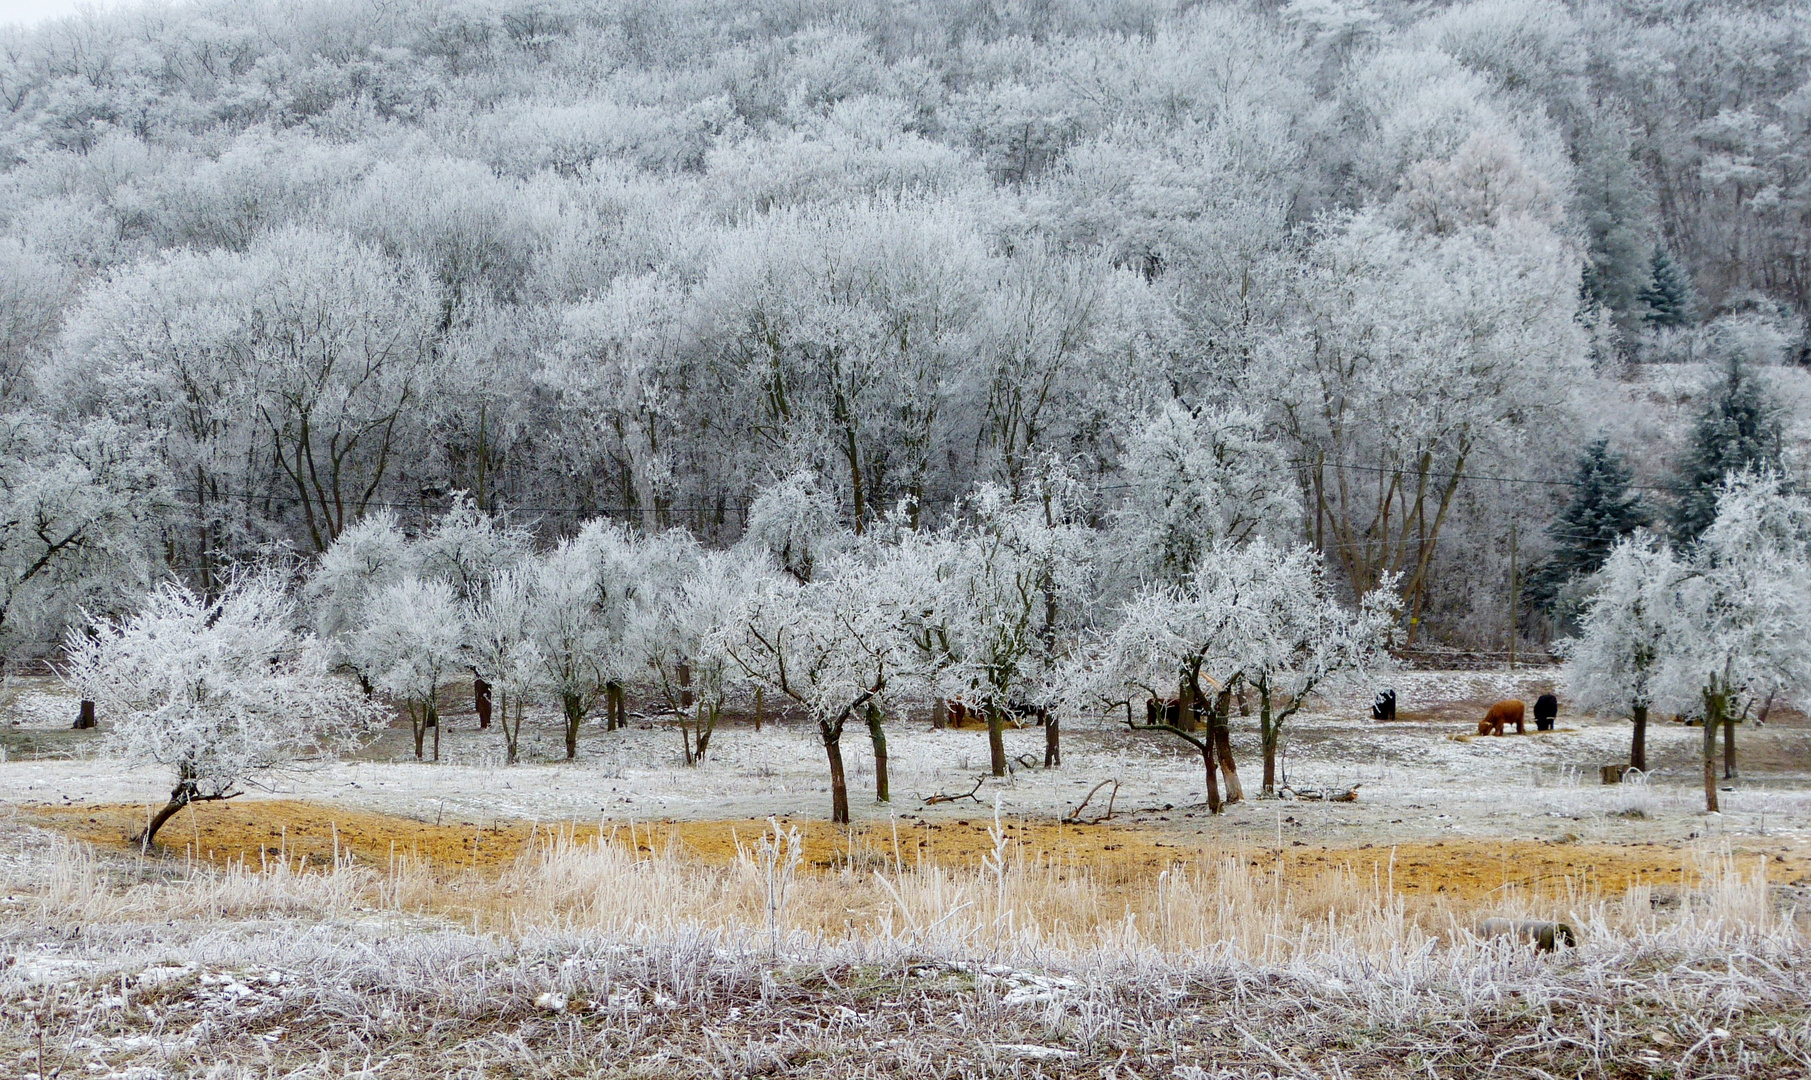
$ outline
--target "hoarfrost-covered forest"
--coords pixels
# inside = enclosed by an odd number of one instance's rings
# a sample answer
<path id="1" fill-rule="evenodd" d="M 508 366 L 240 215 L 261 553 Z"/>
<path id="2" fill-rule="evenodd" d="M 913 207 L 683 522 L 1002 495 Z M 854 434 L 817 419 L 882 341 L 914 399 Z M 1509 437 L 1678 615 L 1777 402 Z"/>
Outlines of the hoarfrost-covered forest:
<path id="1" fill-rule="evenodd" d="M 1795 3 L 950 3 L 346 3 L 135 5 L 0 31 L 0 648 L 16 658 L 52 651 L 78 611 L 125 612 L 147 588 L 173 578 L 209 594 L 247 563 L 303 566 L 380 511 L 413 536 L 454 511 L 500 516 L 549 546 L 602 516 L 649 535 L 683 528 L 709 548 L 742 540 L 761 493 L 792 489 L 846 531 L 941 527 L 984 484 L 1018 501 L 1056 490 L 1099 546 L 1101 611 L 1225 538 L 1312 544 L 1349 602 L 1397 574 L 1404 645 L 1535 650 L 1572 625 L 1580 577 L 1638 523 L 1695 537 L 1725 473 L 1754 464 L 1799 473 L 1807 407 L 1811 89 L 1806 7 Z M 1620 517 L 1573 505 L 1602 482 L 1641 503 Z"/>
<path id="2" fill-rule="evenodd" d="M 504 1077 L 1804 1077 L 1811 1048 L 1811 1 L 1305 0 L 191 0 L 0 27 L 0 1074 L 153 1080 Z"/>

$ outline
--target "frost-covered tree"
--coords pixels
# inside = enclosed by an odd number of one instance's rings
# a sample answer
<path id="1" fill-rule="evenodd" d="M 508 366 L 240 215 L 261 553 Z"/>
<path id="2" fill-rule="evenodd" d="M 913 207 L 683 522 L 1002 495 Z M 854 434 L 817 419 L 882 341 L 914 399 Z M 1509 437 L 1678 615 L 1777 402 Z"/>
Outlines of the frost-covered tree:
<path id="1" fill-rule="evenodd" d="M 834 498 L 822 488 L 815 473 L 807 470 L 790 474 L 762 490 L 751 503 L 741 545 L 771 557 L 781 569 L 801 583 L 809 583 L 818 564 L 847 547 L 850 539 L 840 520 Z"/>
<path id="2" fill-rule="evenodd" d="M 455 493 L 451 505 L 416 542 L 416 555 L 421 575 L 448 581 L 464 601 L 481 596 L 496 577 L 528 556 L 533 539 L 527 529 L 500 515 L 484 512 L 465 493 Z"/>
<path id="3" fill-rule="evenodd" d="M 1085 541 L 1082 530 L 1055 514 L 1037 496 L 1015 501 L 1004 488 L 983 484 L 973 496 L 965 518 L 932 538 L 905 536 L 887 577 L 902 583 L 900 618 L 938 696 L 958 699 L 984 713 L 988 727 L 991 771 L 998 778 L 1008 774 L 1003 730 L 1008 712 L 1017 705 L 1047 709 L 1053 696 L 1054 643 L 1059 595 L 1074 592 L 1083 568 Z"/>
<path id="4" fill-rule="evenodd" d="M 1650 325 L 1660 327 L 1677 327 L 1689 325 L 1694 321 L 1695 304 L 1691 282 L 1685 269 L 1677 264 L 1663 247 L 1655 246 L 1650 262 L 1648 283 L 1636 297 L 1645 309 L 1643 317 Z"/>
<path id="5" fill-rule="evenodd" d="M 1118 570 L 1133 583 L 1183 583 L 1209 549 L 1242 543 L 1260 535 L 1281 543 L 1300 534 L 1300 485 L 1282 447 L 1264 437 L 1262 418 L 1244 408 L 1190 408 L 1172 400 L 1129 439 L 1123 467 L 1128 493 L 1114 521 L 1128 563 Z"/>
<path id="6" fill-rule="evenodd" d="M 1399 603 L 1390 580 L 1363 598 L 1356 612 L 1342 606 L 1334 595 L 1319 555 L 1307 547 L 1278 547 L 1260 539 L 1248 545 L 1218 548 L 1206 553 L 1186 584 L 1145 590 L 1127 604 L 1078 685 L 1100 700 L 1117 701 L 1127 694 L 1163 701 L 1179 697 L 1182 711 L 1207 718 L 1207 731 L 1185 714 L 1176 724 L 1161 716 L 1139 724 L 1127 702 L 1128 721 L 1135 729 L 1163 731 L 1185 740 L 1203 753 L 1210 810 L 1218 813 L 1222 803 L 1217 772 L 1227 780 L 1227 802 L 1238 801 L 1240 791 L 1226 727 L 1226 702 L 1241 683 L 1258 693 L 1266 794 L 1276 789 L 1275 761 L 1285 723 L 1319 687 L 1389 665 L 1386 648 L 1396 621 Z"/>
<path id="7" fill-rule="evenodd" d="M 1566 660 L 1561 679 L 1573 701 L 1581 708 L 1626 712 L 1633 725 L 1629 762 L 1632 768 L 1646 772 L 1645 736 L 1650 709 L 1665 703 L 1663 678 L 1673 661 L 1671 651 L 1681 646 L 1680 632 L 1690 613 L 1683 609 L 1681 588 L 1690 569 L 1651 536 L 1639 535 L 1618 541 L 1588 583 L 1591 593 L 1584 606 L 1579 636 L 1561 643 Z"/>
<path id="8" fill-rule="evenodd" d="M 531 630 L 536 655 L 543 667 L 542 676 L 551 694 L 559 699 L 565 726 L 566 759 L 575 759 L 581 723 L 611 680 L 610 662 L 621 647 L 620 635 L 612 635 L 613 623 L 623 618 L 623 613 L 614 610 L 605 577 L 606 545 L 624 542 L 624 536 L 604 535 L 615 527 L 596 522 L 577 537 L 568 539 L 547 553 L 524 564 L 534 576 Z"/>
<path id="9" fill-rule="evenodd" d="M 23 645 L 36 652 L 53 643 L 79 610 L 114 611 L 124 608 L 136 592 L 148 587 L 161 572 L 155 552 L 157 507 L 165 492 L 166 475 L 132 433 L 106 421 L 64 426 L 22 413 L 0 417 L 0 661 Z"/>
<path id="10" fill-rule="evenodd" d="M 491 685 L 508 765 L 519 762 L 520 737 L 528 706 L 540 702 L 552 689 L 536 639 L 538 577 L 533 566 L 520 564 L 503 569 L 490 579 L 482 594 L 465 600 L 462 611 L 467 662 L 481 679 Z"/>
<path id="11" fill-rule="evenodd" d="M 335 662 L 352 670 L 368 693 L 376 681 L 372 657 L 353 645 L 353 638 L 369 624 L 368 609 L 374 598 L 388 588 L 407 579 L 414 571 L 418 556 L 393 514 L 382 510 L 343 530 L 316 562 L 303 588 L 315 632 L 333 655 Z"/>
<path id="12" fill-rule="evenodd" d="M 763 560 L 751 560 L 740 552 L 701 551 L 694 553 L 678 576 L 652 591 L 646 603 L 638 609 L 638 638 L 662 687 L 671 699 L 678 680 L 678 668 L 683 663 L 687 676 L 686 688 L 694 695 L 694 713 L 689 719 L 681 715 L 682 731 L 686 731 L 685 761 L 694 765 L 703 763 L 728 693 L 740 672 L 727 649 L 730 640 L 718 631 L 733 622 L 743 599 L 760 588 L 760 580 L 772 572 Z"/>
<path id="13" fill-rule="evenodd" d="M 307 754 L 350 744 L 380 725 L 383 713 L 347 682 L 333 675 L 316 640 L 296 632 L 296 606 L 272 577 L 249 577 L 229 583 L 220 598 L 207 599 L 179 585 L 164 585 L 146 596 L 140 610 L 116 620 L 98 619 L 68 635 L 62 678 L 114 720 L 109 743 L 129 761 L 170 770 L 175 782 L 168 801 L 151 819 L 137 840 L 147 848 L 163 825 L 189 804 L 233 798 L 250 777 L 286 765 Z"/>
<path id="14" fill-rule="evenodd" d="M 1694 572 L 1681 587 L 1683 618 L 1673 621 L 1678 646 L 1669 650 L 1664 679 L 1674 699 L 1688 699 L 1694 690 L 1702 703 L 1704 723 L 1704 782 L 1707 810 L 1717 811 L 1714 743 L 1719 725 L 1724 729 L 1726 772 L 1734 772 L 1734 726 L 1763 697 L 1775 695 L 1801 704 L 1811 699 L 1811 499 L 1789 492 L 1778 474 L 1746 474 L 1730 478 L 1718 496 L 1716 517 L 1693 554 Z"/>
<path id="15" fill-rule="evenodd" d="M 1621 456 L 1610 449 L 1607 438 L 1598 437 L 1580 455 L 1572 483 L 1572 497 L 1547 529 L 1554 544 L 1552 555 L 1530 571 L 1523 595 L 1540 609 L 1551 610 L 1568 582 L 1594 574 L 1605 563 L 1614 547 L 1651 521 L 1651 514 L 1640 494 L 1630 488 L 1632 473 Z"/>
<path id="16" fill-rule="evenodd" d="M 815 719 L 829 764 L 833 823 L 847 824 L 851 817 L 840 739 L 849 720 L 863 714 L 869 703 L 884 695 L 893 681 L 910 670 L 903 652 L 897 604 L 888 602 L 890 581 L 845 556 L 806 586 L 782 577 L 764 578 L 739 604 L 734 617 L 719 628 L 721 650 L 747 678 L 795 701 Z"/>
<path id="17" fill-rule="evenodd" d="M 344 654 L 352 658 L 356 670 L 368 673 L 373 688 L 403 702 L 411 721 L 415 757 L 422 760 L 426 731 L 433 729 L 433 760 L 439 761 L 438 691 L 463 667 L 465 645 L 464 628 L 457 596 L 449 583 L 408 575 L 378 589 L 363 606 L 360 628 L 349 635 Z"/>
<path id="18" fill-rule="evenodd" d="M 1783 433 L 1781 409 L 1763 382 L 1738 353 L 1730 353 L 1706 388 L 1706 401 L 1693 426 L 1690 442 L 1677 469 L 1677 498 L 1671 514 L 1672 539 L 1677 544 L 1689 544 L 1697 540 L 1716 518 L 1722 486 L 1729 476 L 1751 469 L 1778 469 L 1781 461 Z"/>

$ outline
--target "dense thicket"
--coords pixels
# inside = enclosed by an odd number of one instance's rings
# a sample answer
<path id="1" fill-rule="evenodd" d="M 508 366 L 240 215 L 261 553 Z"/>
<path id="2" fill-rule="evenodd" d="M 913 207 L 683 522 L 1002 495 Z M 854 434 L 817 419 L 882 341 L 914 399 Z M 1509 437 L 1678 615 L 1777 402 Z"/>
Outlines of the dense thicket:
<path id="1" fill-rule="evenodd" d="M 755 494 L 783 481 L 858 533 L 907 501 L 911 523 L 935 523 L 980 479 L 1022 496 L 1060 474 L 1093 527 L 1128 533 L 1115 596 L 1163 579 L 1214 535 L 1308 539 L 1354 597 L 1399 573 L 1410 626 L 1490 641 L 1475 615 L 1516 595 L 1511 520 L 1527 544 L 1569 495 L 1469 480 L 1474 475 L 1567 479 L 1622 361 L 1727 356 L 1773 364 L 1803 351 L 1811 183 L 1811 41 L 1804 3 L 1478 1 L 1469 4 L 1012 2 L 998 3 L 226 0 L 81 16 L 0 38 L 0 650 L 44 647 L 77 602 L 100 608 L 167 573 L 210 591 L 226 563 L 275 552 L 317 553 L 379 508 L 418 528 L 460 493 L 555 540 L 597 515 L 727 543 L 744 533 Z"/>

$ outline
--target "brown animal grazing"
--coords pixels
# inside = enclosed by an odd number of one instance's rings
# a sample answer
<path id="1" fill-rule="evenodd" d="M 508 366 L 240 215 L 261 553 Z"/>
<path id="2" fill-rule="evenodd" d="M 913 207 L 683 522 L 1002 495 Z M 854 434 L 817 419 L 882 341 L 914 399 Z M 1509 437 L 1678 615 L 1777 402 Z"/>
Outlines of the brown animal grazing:
<path id="1" fill-rule="evenodd" d="M 1478 735 L 1503 735 L 1506 725 L 1513 723 L 1518 734 L 1525 734 L 1525 704 L 1521 700 L 1511 699 L 1495 703 L 1479 723 L 1478 728 Z"/>

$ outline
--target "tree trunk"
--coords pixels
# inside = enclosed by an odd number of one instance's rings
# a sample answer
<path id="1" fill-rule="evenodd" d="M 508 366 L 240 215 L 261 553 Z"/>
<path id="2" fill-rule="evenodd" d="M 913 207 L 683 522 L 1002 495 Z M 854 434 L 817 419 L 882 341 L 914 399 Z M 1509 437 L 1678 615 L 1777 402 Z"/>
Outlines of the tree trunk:
<path id="1" fill-rule="evenodd" d="M 576 744 L 583 717 L 583 703 L 579 695 L 571 693 L 562 693 L 562 705 L 565 721 L 565 741 L 567 760 L 576 759 Z"/>
<path id="2" fill-rule="evenodd" d="M 1225 782 L 1225 804 L 1230 805 L 1242 801 L 1242 791 L 1231 749 L 1228 716 L 1231 704 L 1231 693 L 1222 692 L 1209 716 L 1210 732 L 1210 744 L 1215 748 Z"/>
<path id="3" fill-rule="evenodd" d="M 506 764 L 514 766 L 518 761 L 518 741 L 525 705 L 512 700 L 508 695 L 499 694 L 499 699 L 501 726 L 505 739 L 506 747 Z M 512 717 L 512 707 L 515 713 Z"/>
<path id="4" fill-rule="evenodd" d="M 491 723 L 492 711 L 492 691 L 491 684 L 479 677 L 474 677 L 473 685 L 474 705 L 478 720 L 478 725 L 480 730 L 488 729 Z"/>
<path id="5" fill-rule="evenodd" d="M 834 824 L 847 824 L 851 821 L 844 765 L 840 747 L 840 732 L 833 732 L 829 725 L 820 723 L 820 729 L 828 760 L 831 778 L 832 802 L 832 820 Z"/>
<path id="6" fill-rule="evenodd" d="M 939 697 L 934 701 L 932 713 L 932 725 L 934 730 L 942 730 L 948 727 L 949 707 L 948 699 Z"/>
<path id="7" fill-rule="evenodd" d="M 1231 748 L 1229 731 L 1223 719 L 1214 734 L 1213 743 L 1217 751 L 1226 785 L 1226 796 L 1225 801 L 1228 805 L 1242 801 L 1242 790 Z"/>
<path id="8" fill-rule="evenodd" d="M 681 709 L 690 708 L 693 704 L 693 694 L 691 688 L 691 671 L 688 663 L 683 662 L 677 665 L 677 680 L 679 688 L 679 704 Z"/>
<path id="9" fill-rule="evenodd" d="M 867 705 L 866 716 L 875 759 L 876 800 L 880 803 L 890 803 L 888 779 L 888 760 L 887 747 L 879 708 L 872 701 Z"/>
<path id="10" fill-rule="evenodd" d="M 763 686 L 757 685 L 755 689 L 754 728 L 757 733 L 761 730 L 763 720 L 764 690 Z"/>
<path id="11" fill-rule="evenodd" d="M 1049 709 L 1040 710 L 1044 718 L 1045 738 L 1045 755 L 1044 764 L 1046 768 L 1060 767 L 1061 761 L 1059 720 L 1057 712 Z"/>
<path id="12" fill-rule="evenodd" d="M 1726 714 L 1723 729 L 1724 743 L 1723 747 L 1724 769 L 1723 775 L 1725 779 L 1737 779 L 1735 730 L 1736 720 L 1735 716 Z"/>
<path id="13" fill-rule="evenodd" d="M 1719 811 L 1716 783 L 1715 755 L 1717 730 L 1723 720 L 1727 710 L 1728 684 L 1713 674 L 1703 692 L 1704 709 L 1703 726 L 1704 730 L 1702 772 L 1707 812 L 1715 813 Z"/>
<path id="14" fill-rule="evenodd" d="M 440 759 L 440 731 L 438 723 L 437 705 L 431 697 L 424 706 L 428 725 L 434 730 L 433 747 L 433 760 L 437 763 Z"/>
<path id="15" fill-rule="evenodd" d="M 183 786 L 179 786 L 172 794 L 170 801 L 156 814 L 139 840 L 141 851 L 147 850 L 154 841 L 155 836 L 165 823 L 178 813 L 192 801 L 191 797 L 182 794 Z"/>
<path id="16" fill-rule="evenodd" d="M 991 770 L 993 777 L 1003 777 L 1007 775 L 1007 761 L 1003 738 L 1003 712 L 996 700 L 991 696 L 987 699 L 986 710 L 986 717 L 990 755 Z"/>
<path id="17" fill-rule="evenodd" d="M 1262 797 L 1275 797 L 1277 789 L 1277 753 L 1280 740 L 1280 722 L 1274 715 L 1266 676 L 1259 682 L 1259 714 L 1263 764 Z"/>
<path id="18" fill-rule="evenodd" d="M 1222 811 L 1223 805 L 1218 781 L 1217 752 L 1212 739 L 1212 718 L 1207 721 L 1209 729 L 1207 736 L 1198 743 L 1204 760 L 1207 804 L 1210 813 L 1217 814 Z M 1186 688 L 1184 693 L 1189 699 L 1187 705 L 1179 711 L 1186 714 L 1198 714 L 1201 707 L 1201 695 L 1188 693 Z M 1185 722 L 1198 728 L 1200 724 L 1198 715 L 1190 715 L 1185 719 L 1179 716 L 1179 724 Z"/>
<path id="19" fill-rule="evenodd" d="M 1216 755 L 1211 739 L 1204 742 L 1202 752 L 1205 768 L 1205 776 L 1207 804 L 1211 814 L 1219 814 L 1223 809 L 1218 782 Z"/>
<path id="20" fill-rule="evenodd" d="M 696 753 L 699 762 L 703 761 L 714 732 L 715 725 L 720 717 L 721 701 L 706 707 L 701 707 L 701 725 L 697 740 Z"/>
<path id="21" fill-rule="evenodd" d="M 1637 706 L 1632 709 L 1633 730 L 1631 746 L 1630 767 L 1646 774 L 1647 768 L 1645 753 L 1645 738 L 1648 715 L 1647 706 Z"/>
<path id="22" fill-rule="evenodd" d="M 80 701 L 79 715 L 74 725 L 75 730 L 93 729 L 96 725 L 95 703 L 89 699 Z"/>
<path id="23" fill-rule="evenodd" d="M 420 708 L 416 702 L 410 701 L 406 705 L 411 723 L 414 753 L 416 760 L 420 761 L 424 759 L 424 741 L 427 728 L 424 717 Z"/>

